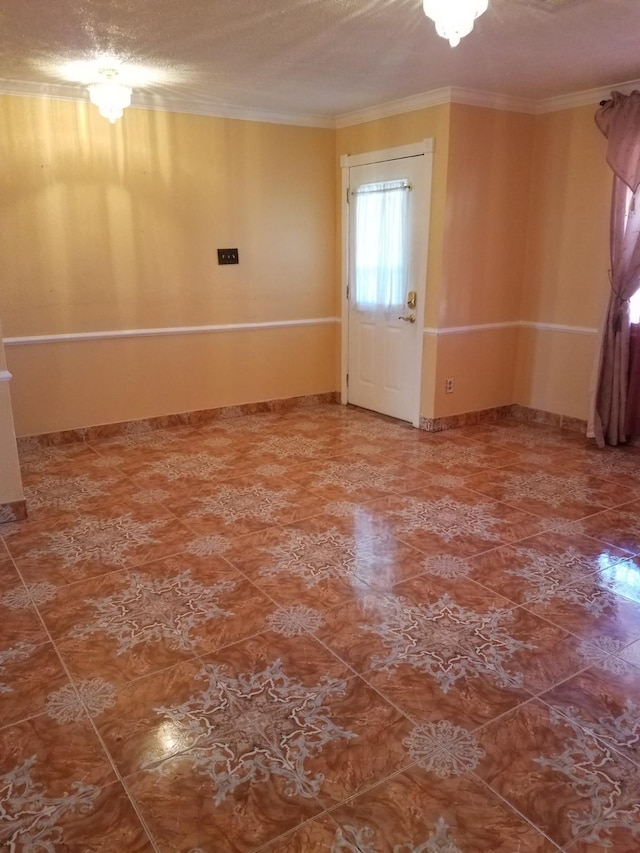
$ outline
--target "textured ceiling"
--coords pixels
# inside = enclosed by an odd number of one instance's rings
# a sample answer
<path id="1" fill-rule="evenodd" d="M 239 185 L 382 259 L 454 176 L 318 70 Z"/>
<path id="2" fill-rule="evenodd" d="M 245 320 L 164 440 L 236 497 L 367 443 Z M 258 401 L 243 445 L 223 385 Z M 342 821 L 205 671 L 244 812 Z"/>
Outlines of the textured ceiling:
<path id="1" fill-rule="evenodd" d="M 6 0 L 0 13 L 0 79 L 35 84 L 83 82 L 82 62 L 108 55 L 123 63 L 146 95 L 204 103 L 215 113 L 217 107 L 330 117 L 443 87 L 455 86 L 532 99 L 541 99 L 640 78 L 640 0 L 490 0 L 489 11 L 477 21 L 474 31 L 455 50 L 435 34 L 432 22 L 423 15 L 421 0 L 27 0 Z"/>

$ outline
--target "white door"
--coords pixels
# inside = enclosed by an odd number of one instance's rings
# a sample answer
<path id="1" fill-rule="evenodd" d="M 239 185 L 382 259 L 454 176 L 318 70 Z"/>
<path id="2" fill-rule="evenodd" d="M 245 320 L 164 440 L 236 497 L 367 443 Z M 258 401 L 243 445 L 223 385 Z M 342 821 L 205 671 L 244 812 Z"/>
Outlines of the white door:
<path id="1" fill-rule="evenodd" d="M 347 397 L 350 403 L 418 425 L 425 287 L 431 154 L 420 155 L 348 167 L 348 262 L 347 317 L 348 324 Z"/>

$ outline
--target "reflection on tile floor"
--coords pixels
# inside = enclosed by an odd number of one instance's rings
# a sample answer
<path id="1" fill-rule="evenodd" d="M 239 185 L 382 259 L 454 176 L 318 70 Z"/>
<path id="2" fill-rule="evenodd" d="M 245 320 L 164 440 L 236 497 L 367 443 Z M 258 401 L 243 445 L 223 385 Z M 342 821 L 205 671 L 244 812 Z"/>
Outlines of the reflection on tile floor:
<path id="1" fill-rule="evenodd" d="M 0 527 L 0 841 L 6 850 L 220 853 L 547 853 L 636 853 L 640 848 L 640 450 L 594 450 L 578 435 L 529 423 L 505 421 L 431 435 L 364 411 L 327 406 L 54 447 L 29 446 L 22 461 L 30 519 Z"/>

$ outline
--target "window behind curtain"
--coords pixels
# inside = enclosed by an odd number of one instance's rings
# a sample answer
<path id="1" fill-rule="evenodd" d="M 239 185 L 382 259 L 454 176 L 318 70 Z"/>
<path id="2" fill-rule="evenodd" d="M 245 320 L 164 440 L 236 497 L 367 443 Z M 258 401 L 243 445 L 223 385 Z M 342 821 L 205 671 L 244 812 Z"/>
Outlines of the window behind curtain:
<path id="1" fill-rule="evenodd" d="M 362 185 L 354 192 L 355 238 L 353 280 L 355 306 L 363 310 L 384 310 L 389 311 L 401 308 L 404 304 L 408 278 L 408 257 L 409 199 L 410 185 L 404 180 Z"/>
<path id="2" fill-rule="evenodd" d="M 636 324 L 640 323 L 640 280 L 638 283 L 639 288 L 631 298 L 629 302 L 630 318 L 630 322 Z M 640 201 L 638 198 L 638 192 L 634 195 L 630 188 L 627 191 L 627 207 L 625 223 L 631 213 L 635 213 L 636 206 Z"/>

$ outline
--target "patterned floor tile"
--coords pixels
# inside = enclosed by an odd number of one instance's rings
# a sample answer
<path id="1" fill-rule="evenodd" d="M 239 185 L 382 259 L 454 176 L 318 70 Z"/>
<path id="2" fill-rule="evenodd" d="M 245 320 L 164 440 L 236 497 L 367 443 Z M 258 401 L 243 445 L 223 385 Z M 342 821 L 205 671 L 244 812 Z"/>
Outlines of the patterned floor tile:
<path id="1" fill-rule="evenodd" d="M 459 429 L 461 435 L 472 440 L 514 452 L 523 453 L 543 451 L 552 452 L 567 451 L 587 446 L 587 442 L 584 436 L 573 432 L 550 429 L 545 426 L 529 422 L 505 419 L 494 423 Z"/>
<path id="2" fill-rule="evenodd" d="M 613 546 L 627 550 L 634 554 L 640 554 L 640 501 L 636 501 L 621 508 L 598 513 L 576 523 L 576 532 L 584 533 Z"/>
<path id="3" fill-rule="evenodd" d="M 361 453 L 353 453 L 346 456 L 315 462 L 299 467 L 296 471 L 289 474 L 289 478 L 303 487 L 329 501 L 352 500 L 370 500 L 419 488 L 423 485 L 423 478 L 414 468 L 377 456 Z"/>
<path id="4" fill-rule="evenodd" d="M 254 466 L 246 459 L 246 453 L 235 450 L 219 450 L 206 446 L 203 441 L 198 441 L 168 452 L 156 451 L 141 460 L 132 460 L 119 466 L 141 492 L 156 490 L 168 492 L 172 504 L 178 503 L 197 495 L 202 488 L 212 483 L 227 481 L 249 473 L 254 470 Z"/>
<path id="5" fill-rule="evenodd" d="M 585 536 L 571 536 L 560 533 L 543 533 L 513 545 L 504 546 L 470 559 L 467 563 L 469 577 L 515 602 L 522 603 L 535 599 L 539 601 L 554 594 L 560 588 L 598 572 L 604 573 L 618 562 L 629 557 L 624 551 L 611 547 Z"/>
<path id="6" fill-rule="evenodd" d="M 640 765 L 640 670 L 630 665 L 615 671 L 608 671 L 598 666 L 579 674 L 539 697 L 556 711 L 560 712 L 638 765 Z"/>
<path id="7" fill-rule="evenodd" d="M 336 848 L 336 843 L 341 840 L 337 837 L 339 828 L 330 815 L 324 815 L 314 820 L 310 821 L 295 831 L 280 838 L 262 849 L 259 853 L 339 853 L 349 853 L 348 848 Z M 361 853 L 356 847 L 355 853 Z"/>
<path id="8" fill-rule="evenodd" d="M 280 603 L 289 603 L 296 599 L 309 605 L 319 601 L 324 607 L 330 607 L 357 593 L 360 581 L 379 590 L 391 589 L 398 581 L 421 574 L 423 554 L 379 529 L 375 523 L 368 525 L 365 511 L 359 524 L 341 517 L 322 515 L 281 528 L 276 528 L 235 541 L 224 556 L 253 579 L 255 583 Z"/>
<path id="9" fill-rule="evenodd" d="M 518 462 L 517 454 L 502 449 L 483 445 L 448 433 L 438 433 L 420 442 L 407 445 L 392 446 L 386 450 L 387 454 L 405 464 L 418 469 L 420 473 L 431 478 L 464 477 Z"/>
<path id="10" fill-rule="evenodd" d="M 25 640 L 15 640 L 9 645 L 4 645 L 0 650 L 0 726 L 6 726 L 29 717 L 42 713 L 45 708 L 49 694 L 69 682 L 53 645 L 47 641 L 38 643 Z"/>
<path id="11" fill-rule="evenodd" d="M 12 533 L 5 542 L 18 568 L 29 585 L 42 582 L 62 585 L 124 568 L 132 568 L 150 561 L 181 552 L 190 538 L 190 533 L 172 514 L 157 506 L 141 506 L 130 503 L 105 512 L 96 511 L 65 515 L 45 522 L 29 523 Z"/>
<path id="12" fill-rule="evenodd" d="M 181 556 L 155 562 L 138 570 L 115 572 L 99 578 L 60 588 L 54 601 L 42 606 L 41 612 L 66 664 L 75 677 L 82 678 L 94 673 L 114 683 L 120 683 L 166 667 L 264 630 L 267 626 L 266 617 L 276 608 L 269 599 L 220 557 Z"/>
<path id="13" fill-rule="evenodd" d="M 567 453 L 558 458 L 558 464 L 565 469 L 596 476 L 618 484 L 624 487 L 636 488 L 640 477 L 640 449 L 621 446 L 602 449 L 592 446 L 582 449 L 572 449 Z"/>
<path id="14" fill-rule="evenodd" d="M 0 790 L 2 798 L 2 821 L 0 825 L 0 840 L 7 850 L 87 850 L 93 831 L 108 825 L 108 815 L 122 817 L 122 827 L 109 829 L 113 838 L 131 839 L 133 850 L 148 850 L 149 846 L 119 790 L 102 788 L 115 780 L 115 775 L 90 725 L 86 721 L 61 724 L 43 716 L 0 730 Z"/>
<path id="15" fill-rule="evenodd" d="M 255 475 L 239 477 L 224 483 L 208 485 L 189 497 L 169 506 L 195 533 L 235 536 L 258 531 L 279 524 L 288 523 L 321 513 L 324 501 L 284 478 Z"/>
<path id="16" fill-rule="evenodd" d="M 301 605 L 321 613 L 341 603 L 369 592 L 371 587 L 359 579 L 354 570 L 355 561 L 352 554 L 341 548 L 348 540 L 331 527 L 317 534 L 303 533 L 297 528 L 273 528 L 236 539 L 224 553 L 225 558 L 249 577 L 256 586 L 282 607 Z"/>
<path id="17" fill-rule="evenodd" d="M 541 532 L 543 525 L 534 516 L 464 489 L 448 489 L 441 487 L 432 487 L 428 489 L 401 496 L 382 499 L 372 505 L 375 509 L 385 512 L 389 520 L 391 530 L 394 535 L 430 555 L 470 556 Z"/>
<path id="18" fill-rule="evenodd" d="M 332 692 L 340 692 L 345 681 L 323 674 L 305 684 L 276 659 L 269 668 L 236 673 L 215 657 L 202 662 L 186 664 L 134 683 L 118 693 L 115 706 L 95 719 L 122 773 L 131 774 L 126 781 L 162 850 L 253 850 L 324 810 L 316 797 L 324 776 L 309 764 L 312 757 L 334 739 L 344 740 L 347 734 L 331 719 L 327 701 Z M 264 732 L 266 711 L 260 708 L 261 702 L 274 702 L 285 718 L 284 709 L 297 710 L 298 735 L 276 740 Z"/>
<path id="19" fill-rule="evenodd" d="M 34 605 L 50 599 L 55 593 L 55 588 L 46 584 L 35 585 L 30 592 L 23 583 L 8 556 L 0 555 L 0 648 L 5 648 L 18 641 L 36 643 L 46 641 L 46 636 Z"/>
<path id="20" fill-rule="evenodd" d="M 572 520 L 586 517 L 604 509 L 632 501 L 640 496 L 640 486 L 621 486 L 585 473 L 559 469 L 555 466 L 544 467 L 532 464 L 520 464 L 468 477 L 465 484 L 468 488 L 527 512 L 547 518 Z"/>
<path id="21" fill-rule="evenodd" d="M 96 461 L 97 455 L 90 447 L 81 442 L 55 446 L 41 446 L 34 440 L 20 439 L 19 454 L 21 469 L 24 476 L 28 476 L 33 473 L 44 475 L 68 472 L 72 467 L 75 472 Z"/>
<path id="22" fill-rule="evenodd" d="M 483 729 L 477 738 L 485 754 L 474 771 L 522 814 L 561 846 L 578 837 L 604 849 L 619 834 L 635 838 L 637 844 L 640 837 L 640 823 L 637 812 L 640 789 L 640 769 L 562 714 L 534 700 Z"/>
<path id="23" fill-rule="evenodd" d="M 505 422 L 430 434 L 353 407 L 323 406 L 274 413 L 261 403 L 252 415 L 195 419 L 190 427 L 138 425 L 123 436 L 92 429 L 90 443 L 52 447 L 22 441 L 23 474 L 32 511 L 29 521 L 0 526 L 0 767 L 4 832 L 16 849 L 149 851 L 138 813 L 153 836 L 154 850 L 191 852 L 469 853 L 546 851 L 635 853 L 640 846 L 636 668 L 640 655 L 640 500 L 618 506 L 637 494 L 639 452 L 594 452 L 581 436 L 522 422 Z M 124 787 L 113 777 L 110 758 L 124 777 Z"/>
<path id="24" fill-rule="evenodd" d="M 133 430 L 124 435 L 94 440 L 89 442 L 89 447 L 102 458 L 112 460 L 115 465 L 125 465 L 143 460 L 150 457 L 154 458 L 158 455 L 186 449 L 193 440 L 199 437 L 198 431 L 187 427 L 173 429 L 161 429 Z"/>
<path id="25" fill-rule="evenodd" d="M 330 843 L 318 850 L 357 853 L 395 853 L 412 851 L 422 853 L 479 853 L 486 850 L 495 853 L 549 853 L 558 849 L 477 781 L 467 776 L 441 779 L 434 786 L 432 778 L 418 767 L 396 776 L 330 813 L 339 826 Z"/>
<path id="26" fill-rule="evenodd" d="M 538 692 L 586 666 L 578 651 L 578 641 L 560 629 L 534 617 L 520 608 L 472 583 L 461 584 L 440 579 L 417 578 L 396 587 L 394 595 L 362 597 L 357 604 L 349 604 L 328 614 L 317 635 L 371 684 L 413 719 L 434 721 L 443 718 L 471 727 L 485 723 L 528 698 L 529 692 Z"/>
<path id="27" fill-rule="evenodd" d="M 77 513 L 95 510 L 109 510 L 129 501 L 135 492 L 131 482 L 113 468 L 109 473 L 96 469 L 89 471 L 84 467 L 82 472 L 70 477 L 68 472 L 27 474 L 24 479 L 24 490 L 30 518 L 33 522 L 67 516 L 71 513 Z"/>
<path id="28" fill-rule="evenodd" d="M 640 603 L 618 593 L 618 588 L 626 589 L 631 595 L 630 584 L 625 582 L 630 573 L 640 579 L 640 571 L 634 561 L 623 561 L 585 576 L 555 590 L 542 590 L 539 595 L 528 601 L 525 606 L 531 612 L 542 617 L 587 640 L 605 636 L 612 641 L 626 645 L 640 638 Z M 632 593 L 639 597 L 637 589 Z"/>
<path id="29" fill-rule="evenodd" d="M 274 633 L 240 643 L 203 658 L 210 691 L 221 695 L 260 732 L 275 754 L 280 755 L 287 766 L 297 768 L 300 790 L 320 799 L 327 805 L 337 803 L 409 762 L 402 741 L 411 726 L 403 717 L 313 638 L 303 636 L 295 638 Z M 182 720 L 185 706 L 181 706 L 176 718 Z"/>

